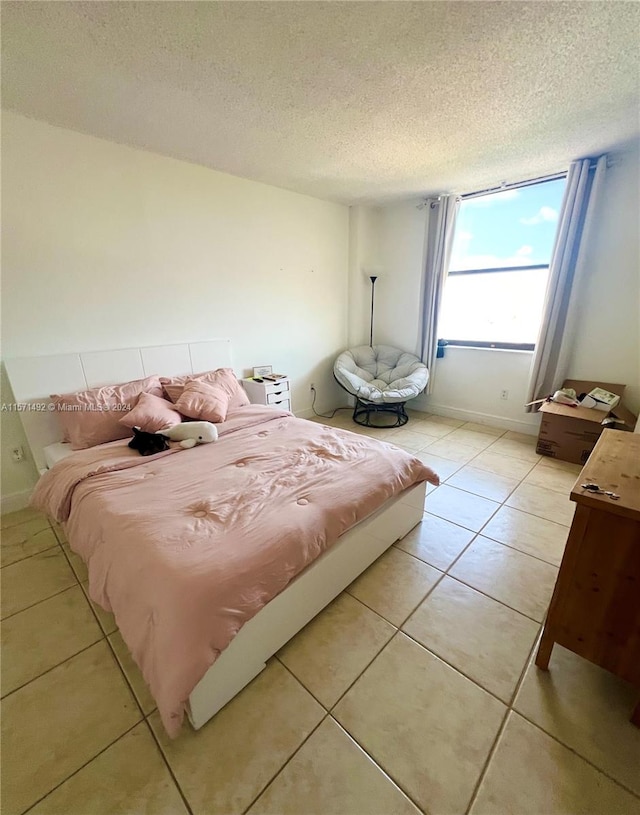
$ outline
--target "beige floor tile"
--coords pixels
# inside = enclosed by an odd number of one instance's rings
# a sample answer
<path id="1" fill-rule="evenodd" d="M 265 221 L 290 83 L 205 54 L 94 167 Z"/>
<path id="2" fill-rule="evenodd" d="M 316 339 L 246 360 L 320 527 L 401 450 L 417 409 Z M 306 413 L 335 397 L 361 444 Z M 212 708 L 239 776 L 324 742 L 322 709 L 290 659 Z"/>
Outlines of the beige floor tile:
<path id="1" fill-rule="evenodd" d="M 431 416 L 431 415 L 428 411 L 420 410 L 416 408 L 405 408 L 405 411 L 409 417 L 413 420 L 419 420 L 427 418 Z"/>
<path id="2" fill-rule="evenodd" d="M 541 671 L 532 663 L 528 668 L 524 683 L 520 689 L 514 706 L 516 710 L 640 796 L 640 729 L 629 723 L 629 715 L 637 701 L 638 693 L 632 686 L 610 673 L 560 646 L 555 644 L 548 671 Z"/>
<path id="3" fill-rule="evenodd" d="M 503 436 L 505 432 L 504 428 L 472 422 L 465 422 L 460 429 L 489 434 L 497 438 Z"/>
<path id="4" fill-rule="evenodd" d="M 374 611 L 396 626 L 401 625 L 442 576 L 442 572 L 403 551 L 392 547 L 385 553 L 348 587 L 348 592 Z"/>
<path id="5" fill-rule="evenodd" d="M 460 427 L 465 423 L 464 421 L 445 416 L 442 416 L 432 413 L 427 415 L 426 421 L 441 425 L 450 427 L 453 429 Z"/>
<path id="6" fill-rule="evenodd" d="M 565 747 L 516 714 L 511 713 L 495 754 L 492 758 L 487 773 L 480 786 L 477 798 L 471 810 L 472 815 L 561 815 L 640 815 L 640 801 Z"/>
<path id="7" fill-rule="evenodd" d="M 439 488 L 429 499 L 427 506 L 430 513 L 449 521 L 474 531 L 479 531 L 484 525 L 499 508 L 500 504 L 445 484 Z"/>
<path id="8" fill-rule="evenodd" d="M 147 813 L 155 815 L 186 815 L 187 811 L 179 792 L 145 723 L 140 723 L 46 797 L 30 811 L 30 815 L 115 815 L 132 815 L 136 813 Z"/>
<path id="9" fill-rule="evenodd" d="M 91 600 L 89 593 L 88 581 L 84 581 L 81 585 L 84 592 L 93 610 L 104 633 L 108 635 L 118 630 L 118 628 L 113 613 L 105 611 L 101 606 Z"/>
<path id="10" fill-rule="evenodd" d="M 5 695 L 50 669 L 102 638 L 103 634 L 80 587 L 76 585 L 5 620 L 1 623 L 2 641 L 2 694 Z"/>
<path id="11" fill-rule="evenodd" d="M 250 809 L 248 815 L 332 815 L 420 815 L 419 811 L 335 721 L 327 717 Z"/>
<path id="12" fill-rule="evenodd" d="M 399 432 L 400 428 L 376 428 L 372 427 L 364 429 L 365 434 L 372 438 L 374 438 L 385 441 L 391 440 Z"/>
<path id="13" fill-rule="evenodd" d="M 119 631 L 109 636 L 109 641 L 116 655 L 118 661 L 129 682 L 145 716 L 152 712 L 156 707 L 155 701 L 144 679 L 140 670 L 133 659 Z"/>
<path id="14" fill-rule="evenodd" d="M 556 470 L 563 470 L 566 472 L 574 473 L 577 478 L 583 468 L 583 465 L 577 464 L 556 459 L 550 457 L 542 456 L 539 462 L 539 466 Z"/>
<path id="15" fill-rule="evenodd" d="M 417 458 L 432 469 L 440 477 L 441 483 L 460 469 L 464 464 L 460 462 L 456 462 L 434 455 L 422 450 L 415 454 Z"/>
<path id="16" fill-rule="evenodd" d="M 537 442 L 537 433 L 534 434 L 524 433 L 513 431 L 508 431 L 504 434 L 504 438 L 510 440 L 515 441 L 533 446 L 536 446 Z"/>
<path id="17" fill-rule="evenodd" d="M 149 720 L 179 784 L 195 815 L 210 815 L 215 812 L 230 815 L 242 813 L 261 792 L 319 723 L 325 714 L 324 710 L 277 660 L 272 660 L 264 671 L 198 732 L 185 725 L 177 738 L 172 740 L 166 734 L 157 713 L 152 714 Z"/>
<path id="18" fill-rule="evenodd" d="M 62 551 L 56 547 L 1 569 L 2 593 L 2 618 L 7 617 L 76 584 L 76 579 Z"/>
<path id="19" fill-rule="evenodd" d="M 421 420 L 417 421 L 411 421 L 407 427 L 412 431 L 431 438 L 434 441 L 450 434 L 455 428 L 439 423 L 426 420 Z"/>
<path id="20" fill-rule="evenodd" d="M 469 428 L 462 427 L 454 430 L 451 434 L 447 436 L 447 441 L 459 443 L 469 446 L 479 451 L 483 450 L 495 442 L 496 437 L 488 434 L 468 429 Z"/>
<path id="21" fill-rule="evenodd" d="M 413 641 L 399 634 L 385 648 L 335 708 L 334 716 L 369 754 L 421 808 L 435 815 L 464 812 L 506 710 L 504 705 Z"/>
<path id="22" fill-rule="evenodd" d="M 565 526 L 504 505 L 494 516 L 482 531 L 484 536 L 505 544 L 557 566 L 561 563 L 569 529 Z"/>
<path id="23" fill-rule="evenodd" d="M 43 529 L 42 522 L 38 519 L 2 530 L 0 551 L 2 567 L 12 564 L 32 555 L 45 551 L 58 545 L 58 541 L 51 527 L 47 524 Z"/>
<path id="24" fill-rule="evenodd" d="M 395 631 L 393 626 L 348 594 L 342 594 L 317 616 L 278 653 L 278 658 L 325 707 L 331 708 L 393 635 Z"/>
<path id="25" fill-rule="evenodd" d="M 575 504 L 569 500 L 568 494 L 562 494 L 550 489 L 532 484 L 526 483 L 520 485 L 505 502 L 507 505 L 536 516 L 566 526 L 570 526 L 573 519 Z"/>
<path id="26" fill-rule="evenodd" d="M 488 448 L 473 459 L 473 467 L 477 469 L 481 469 L 507 478 L 520 479 L 524 478 L 534 465 L 534 461 L 524 461 L 495 452 Z"/>
<path id="27" fill-rule="evenodd" d="M 428 435 L 403 427 L 394 433 L 390 440 L 393 444 L 403 444 L 418 450 L 439 440 L 437 437 Z"/>
<path id="28" fill-rule="evenodd" d="M 44 514 L 29 507 L 10 513 L 6 513 L 0 516 L 0 528 L 3 530 L 20 524 L 37 520 L 43 524 L 42 528 L 49 525 L 48 520 Z"/>
<path id="29" fill-rule="evenodd" d="M 493 442 L 488 449 L 489 452 L 496 453 L 516 458 L 525 461 L 535 463 L 541 458 L 535 451 L 535 437 L 532 444 L 528 442 L 514 439 L 507 434 Z"/>
<path id="30" fill-rule="evenodd" d="M 464 464 L 469 462 L 479 453 L 478 449 L 463 443 L 449 440 L 449 436 L 430 444 L 424 448 L 430 454 L 454 461 Z"/>
<path id="31" fill-rule="evenodd" d="M 92 646 L 2 700 L 3 728 L 3 759 L 2 766 L 3 810 L 8 813 L 21 812 L 41 798 L 134 725 L 140 718 L 140 712 L 105 641 Z"/>
<path id="32" fill-rule="evenodd" d="M 500 502 L 504 501 L 519 484 L 519 480 L 505 477 L 472 467 L 473 462 L 461 469 L 447 480 L 447 484 L 491 500 Z"/>
<path id="33" fill-rule="evenodd" d="M 539 622 L 543 620 L 551 598 L 557 575 L 557 569 L 551 565 L 479 535 L 452 568 L 449 574 L 465 583 Z"/>
<path id="34" fill-rule="evenodd" d="M 577 474 L 573 471 L 562 468 L 545 466 L 544 462 L 540 462 L 529 473 L 524 480 L 524 484 L 531 484 L 555 491 L 567 497 L 568 497 L 577 479 Z"/>
<path id="35" fill-rule="evenodd" d="M 88 578 L 88 568 L 80 556 L 76 552 L 72 551 L 68 542 L 62 543 L 62 547 L 71 567 L 79 582 L 85 582 Z"/>
<path id="36" fill-rule="evenodd" d="M 409 533 L 395 544 L 396 547 L 423 560 L 441 570 L 447 570 L 474 537 L 475 533 L 436 516 L 425 513 L 421 522 Z"/>
<path id="37" fill-rule="evenodd" d="M 539 625 L 521 614 L 449 577 L 445 577 L 402 627 L 404 631 L 457 669 L 508 704 L 524 667 L 539 629 Z"/>

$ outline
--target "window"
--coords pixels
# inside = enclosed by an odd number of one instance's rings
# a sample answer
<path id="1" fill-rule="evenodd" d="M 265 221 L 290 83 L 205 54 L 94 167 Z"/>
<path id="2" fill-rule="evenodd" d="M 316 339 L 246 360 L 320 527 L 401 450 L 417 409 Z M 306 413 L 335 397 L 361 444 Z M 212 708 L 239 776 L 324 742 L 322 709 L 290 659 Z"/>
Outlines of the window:
<path id="1" fill-rule="evenodd" d="M 456 223 L 450 268 L 444 292 L 439 321 L 439 335 L 450 344 L 483 347 L 533 350 L 539 329 L 550 262 L 565 183 L 565 177 L 513 187 L 502 191 L 463 198 Z"/>

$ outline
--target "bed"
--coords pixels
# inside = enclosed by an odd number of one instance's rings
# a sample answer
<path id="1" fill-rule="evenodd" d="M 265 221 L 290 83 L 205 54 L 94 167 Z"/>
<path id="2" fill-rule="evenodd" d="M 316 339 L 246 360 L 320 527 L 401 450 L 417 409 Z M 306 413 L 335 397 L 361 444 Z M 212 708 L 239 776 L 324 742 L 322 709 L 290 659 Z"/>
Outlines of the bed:
<path id="1" fill-rule="evenodd" d="M 113 612 L 124 639 L 150 687 L 168 733 L 177 735 L 185 712 L 198 729 L 263 669 L 268 659 L 393 543 L 422 519 L 426 480 L 437 478 L 423 464 L 401 449 L 355 434 L 300 419 L 270 407 L 253 405 L 233 411 L 218 427 L 219 441 L 187 450 L 176 447 L 145 460 L 119 440 L 62 456 L 41 478 L 34 496 L 35 503 L 65 525 L 71 547 L 88 563 L 91 598 Z M 163 373 L 195 372 L 230 364 L 230 345 L 225 341 L 211 341 L 201 348 L 136 349 L 102 353 L 104 372 L 87 378 L 83 355 L 6 361 L 17 402 L 42 401 L 48 392 L 62 390 L 54 374 L 80 366 L 85 382 L 76 381 L 75 389 L 150 372 L 143 359 Z M 47 411 L 24 411 L 25 428 L 36 463 L 46 469 L 44 448 L 61 441 Z"/>

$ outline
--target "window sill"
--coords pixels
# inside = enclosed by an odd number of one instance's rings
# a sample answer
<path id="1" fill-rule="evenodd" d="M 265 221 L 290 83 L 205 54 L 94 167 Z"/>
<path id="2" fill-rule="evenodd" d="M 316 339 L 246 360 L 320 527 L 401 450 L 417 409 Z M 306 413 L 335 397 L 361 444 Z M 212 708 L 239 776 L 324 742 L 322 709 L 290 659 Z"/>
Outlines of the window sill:
<path id="1" fill-rule="evenodd" d="M 531 356 L 535 353 L 535 349 L 524 349 L 516 347 L 510 348 L 474 345 L 456 344 L 449 344 L 444 347 L 445 355 L 447 351 L 459 350 L 468 351 L 491 351 L 489 352 L 524 354 Z"/>

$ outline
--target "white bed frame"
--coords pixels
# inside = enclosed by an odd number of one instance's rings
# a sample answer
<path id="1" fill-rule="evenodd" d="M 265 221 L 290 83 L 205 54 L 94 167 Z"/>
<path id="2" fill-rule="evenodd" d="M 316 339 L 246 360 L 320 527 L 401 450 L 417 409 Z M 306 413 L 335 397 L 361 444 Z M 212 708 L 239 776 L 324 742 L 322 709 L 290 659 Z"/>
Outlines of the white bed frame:
<path id="1" fill-rule="evenodd" d="M 188 714 L 194 728 L 200 728 L 255 677 L 266 665 L 266 661 L 343 590 L 390 546 L 417 525 L 423 517 L 426 483 L 407 489 L 343 535 L 338 542 L 312 563 L 245 625 L 194 689 L 189 698 Z M 231 343 L 226 339 L 201 342 L 5 360 L 5 364 L 16 402 L 23 405 L 44 404 L 44 410 L 21 410 L 20 416 L 35 463 L 40 471 L 46 469 L 43 447 L 61 440 L 61 431 L 54 413 L 46 408 L 51 393 L 64 393 L 137 379 L 154 374 L 170 376 L 232 366 Z"/>

